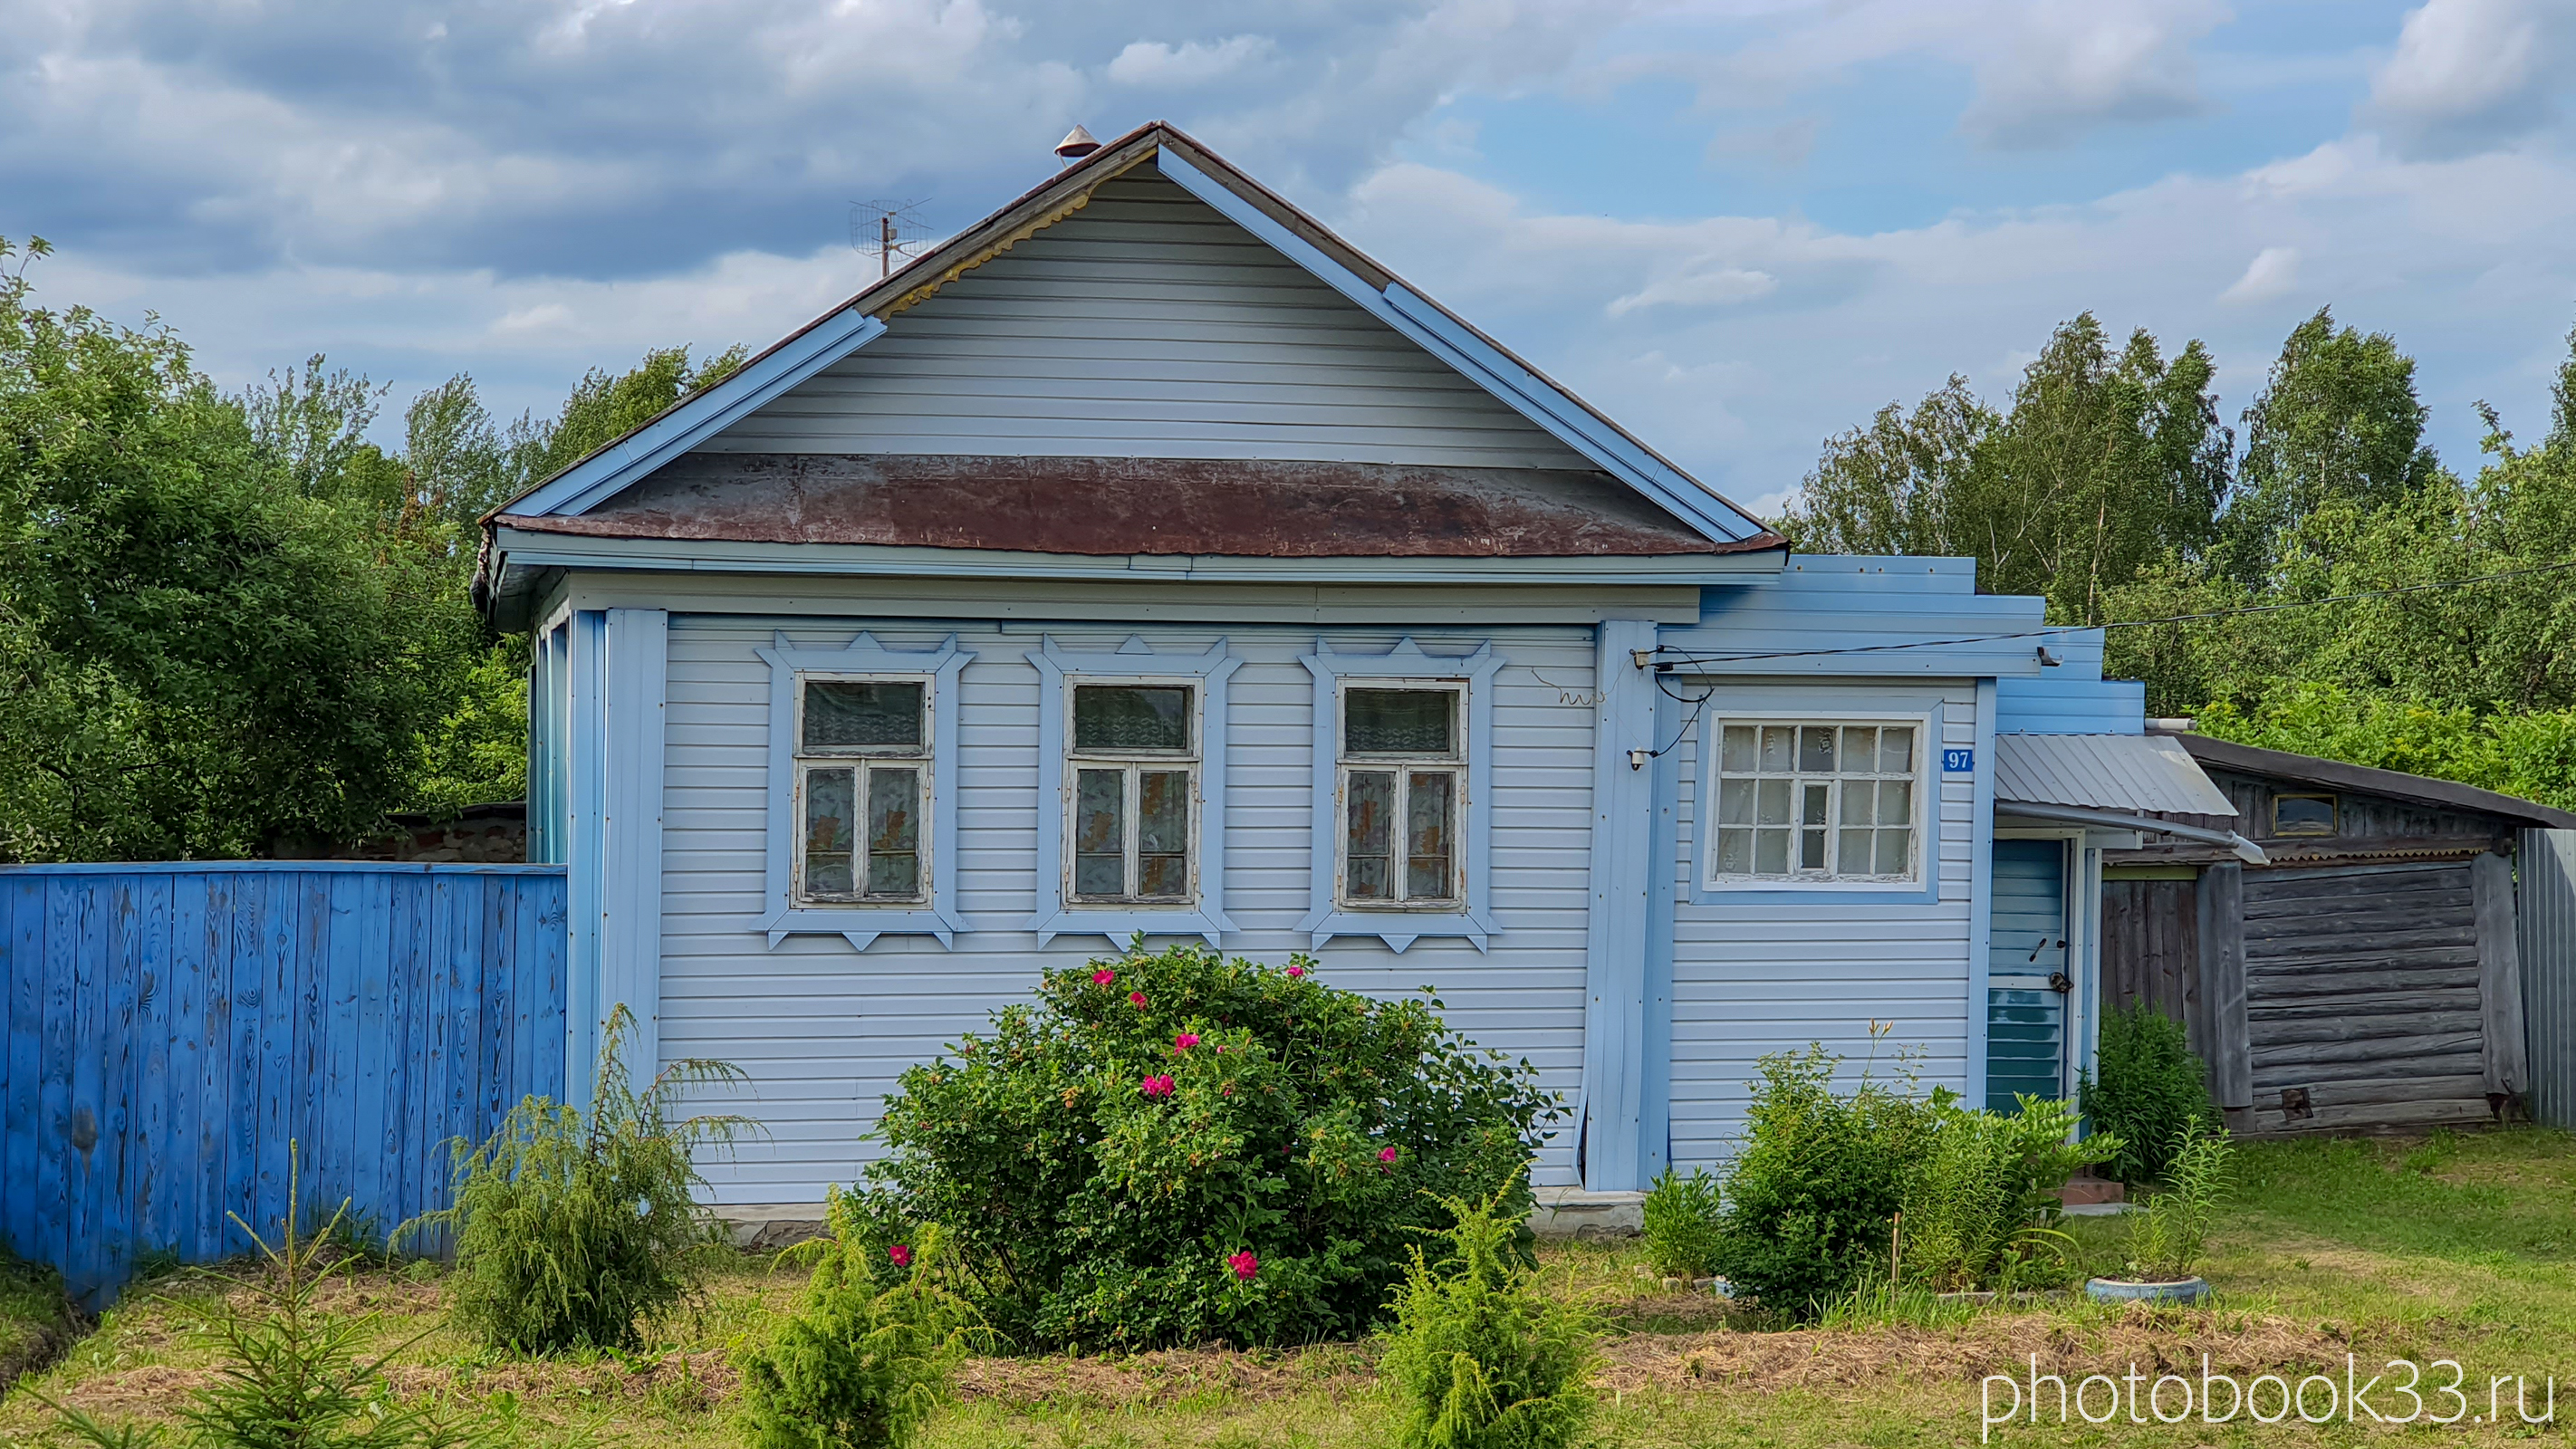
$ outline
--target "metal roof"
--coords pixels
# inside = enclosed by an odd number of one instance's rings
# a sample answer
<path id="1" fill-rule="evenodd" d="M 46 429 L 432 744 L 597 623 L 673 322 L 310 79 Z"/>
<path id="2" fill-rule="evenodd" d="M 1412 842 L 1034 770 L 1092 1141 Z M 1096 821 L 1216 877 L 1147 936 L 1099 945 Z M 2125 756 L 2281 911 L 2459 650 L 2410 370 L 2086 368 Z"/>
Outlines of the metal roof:
<path id="1" fill-rule="evenodd" d="M 2169 737 L 2128 735 L 2000 734 L 1995 737 L 1997 802 L 2047 804 L 2096 809 L 2232 817 L 2237 813 L 2226 795 L 2205 775 L 2191 753 Z"/>
<path id="2" fill-rule="evenodd" d="M 2346 791 L 2380 795 L 2421 805 L 2493 816 L 2530 828 L 2576 828 L 2576 814 L 2518 797 L 2446 780 L 2245 745 L 2194 733 L 2150 736 L 2169 740 L 2204 764 L 2231 771 Z"/>

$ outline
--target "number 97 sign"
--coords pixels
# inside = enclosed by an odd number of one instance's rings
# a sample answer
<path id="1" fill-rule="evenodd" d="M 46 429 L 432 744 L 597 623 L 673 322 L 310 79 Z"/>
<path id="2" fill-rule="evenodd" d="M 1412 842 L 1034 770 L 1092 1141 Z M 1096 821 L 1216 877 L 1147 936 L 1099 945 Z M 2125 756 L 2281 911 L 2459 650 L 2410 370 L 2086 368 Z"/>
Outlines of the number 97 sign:
<path id="1" fill-rule="evenodd" d="M 1945 749 L 1942 753 L 1942 769 L 1945 774 L 1973 774 L 1975 763 L 1973 749 L 1954 749 Z"/>

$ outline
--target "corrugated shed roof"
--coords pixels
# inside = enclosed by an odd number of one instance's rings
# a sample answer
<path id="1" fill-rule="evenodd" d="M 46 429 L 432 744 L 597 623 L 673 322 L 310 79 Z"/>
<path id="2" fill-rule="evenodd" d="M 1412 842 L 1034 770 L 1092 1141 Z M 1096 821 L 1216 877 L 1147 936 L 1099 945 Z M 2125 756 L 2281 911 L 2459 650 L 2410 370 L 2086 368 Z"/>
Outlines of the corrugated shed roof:
<path id="1" fill-rule="evenodd" d="M 1995 742 L 1998 801 L 2072 806 L 2101 809 L 2232 817 L 2237 813 L 2227 796 L 2210 781 L 2188 751 L 2166 736 L 1999 734 Z"/>

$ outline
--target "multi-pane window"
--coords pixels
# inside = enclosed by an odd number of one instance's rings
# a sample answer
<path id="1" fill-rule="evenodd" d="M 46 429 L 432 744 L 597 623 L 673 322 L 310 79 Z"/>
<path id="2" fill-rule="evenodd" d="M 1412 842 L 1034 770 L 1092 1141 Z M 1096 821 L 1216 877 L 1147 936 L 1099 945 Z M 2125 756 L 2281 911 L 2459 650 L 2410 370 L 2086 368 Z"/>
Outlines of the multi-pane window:
<path id="1" fill-rule="evenodd" d="M 1453 686 L 1351 686 L 1342 691 L 1338 760 L 1339 840 L 1339 900 L 1350 906 L 1458 909 L 1462 898 L 1462 863 L 1458 844 L 1466 765 L 1461 714 L 1462 690 Z"/>
<path id="2" fill-rule="evenodd" d="M 1729 722 L 1720 725 L 1712 877 L 1716 881 L 1776 880 L 1875 881 L 1913 880 L 1918 872 L 1919 737 L 1923 731 L 1911 724 Z"/>
<path id="3" fill-rule="evenodd" d="M 1197 686 L 1184 683 L 1072 684 L 1068 759 L 1070 828 L 1069 895 L 1073 902 L 1185 903 L 1195 897 L 1193 841 L 1197 778 Z"/>
<path id="4" fill-rule="evenodd" d="M 801 829 L 797 860 L 797 894 L 804 901 L 838 904 L 915 903 L 926 899 L 930 850 L 926 809 L 931 782 L 927 683 L 919 679 L 863 679 L 802 676 L 798 689 L 797 772 Z"/>

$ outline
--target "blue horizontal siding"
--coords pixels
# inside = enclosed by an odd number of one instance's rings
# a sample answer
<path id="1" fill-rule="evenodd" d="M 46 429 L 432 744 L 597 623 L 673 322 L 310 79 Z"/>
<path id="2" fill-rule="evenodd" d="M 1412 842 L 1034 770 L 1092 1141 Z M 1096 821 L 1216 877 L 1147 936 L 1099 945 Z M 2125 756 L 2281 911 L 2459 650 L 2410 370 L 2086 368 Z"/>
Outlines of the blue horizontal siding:
<path id="1" fill-rule="evenodd" d="M 317 1223 L 341 1205 L 377 1234 L 446 1203 L 450 1138 L 482 1138 L 524 1094 L 562 1095 L 565 979 L 564 875 L 560 868 L 362 863 L 226 862 L 0 867 L 0 947 L 5 947 L 0 1100 L 8 1108 L 0 1148 L 0 1231 L 12 1252 L 60 1270 L 73 1294 L 92 1307 L 113 1297 L 141 1255 L 205 1262 L 251 1250 L 243 1225 L 273 1240 L 286 1214 L 290 1176 L 300 1175 L 303 1213 Z"/>

